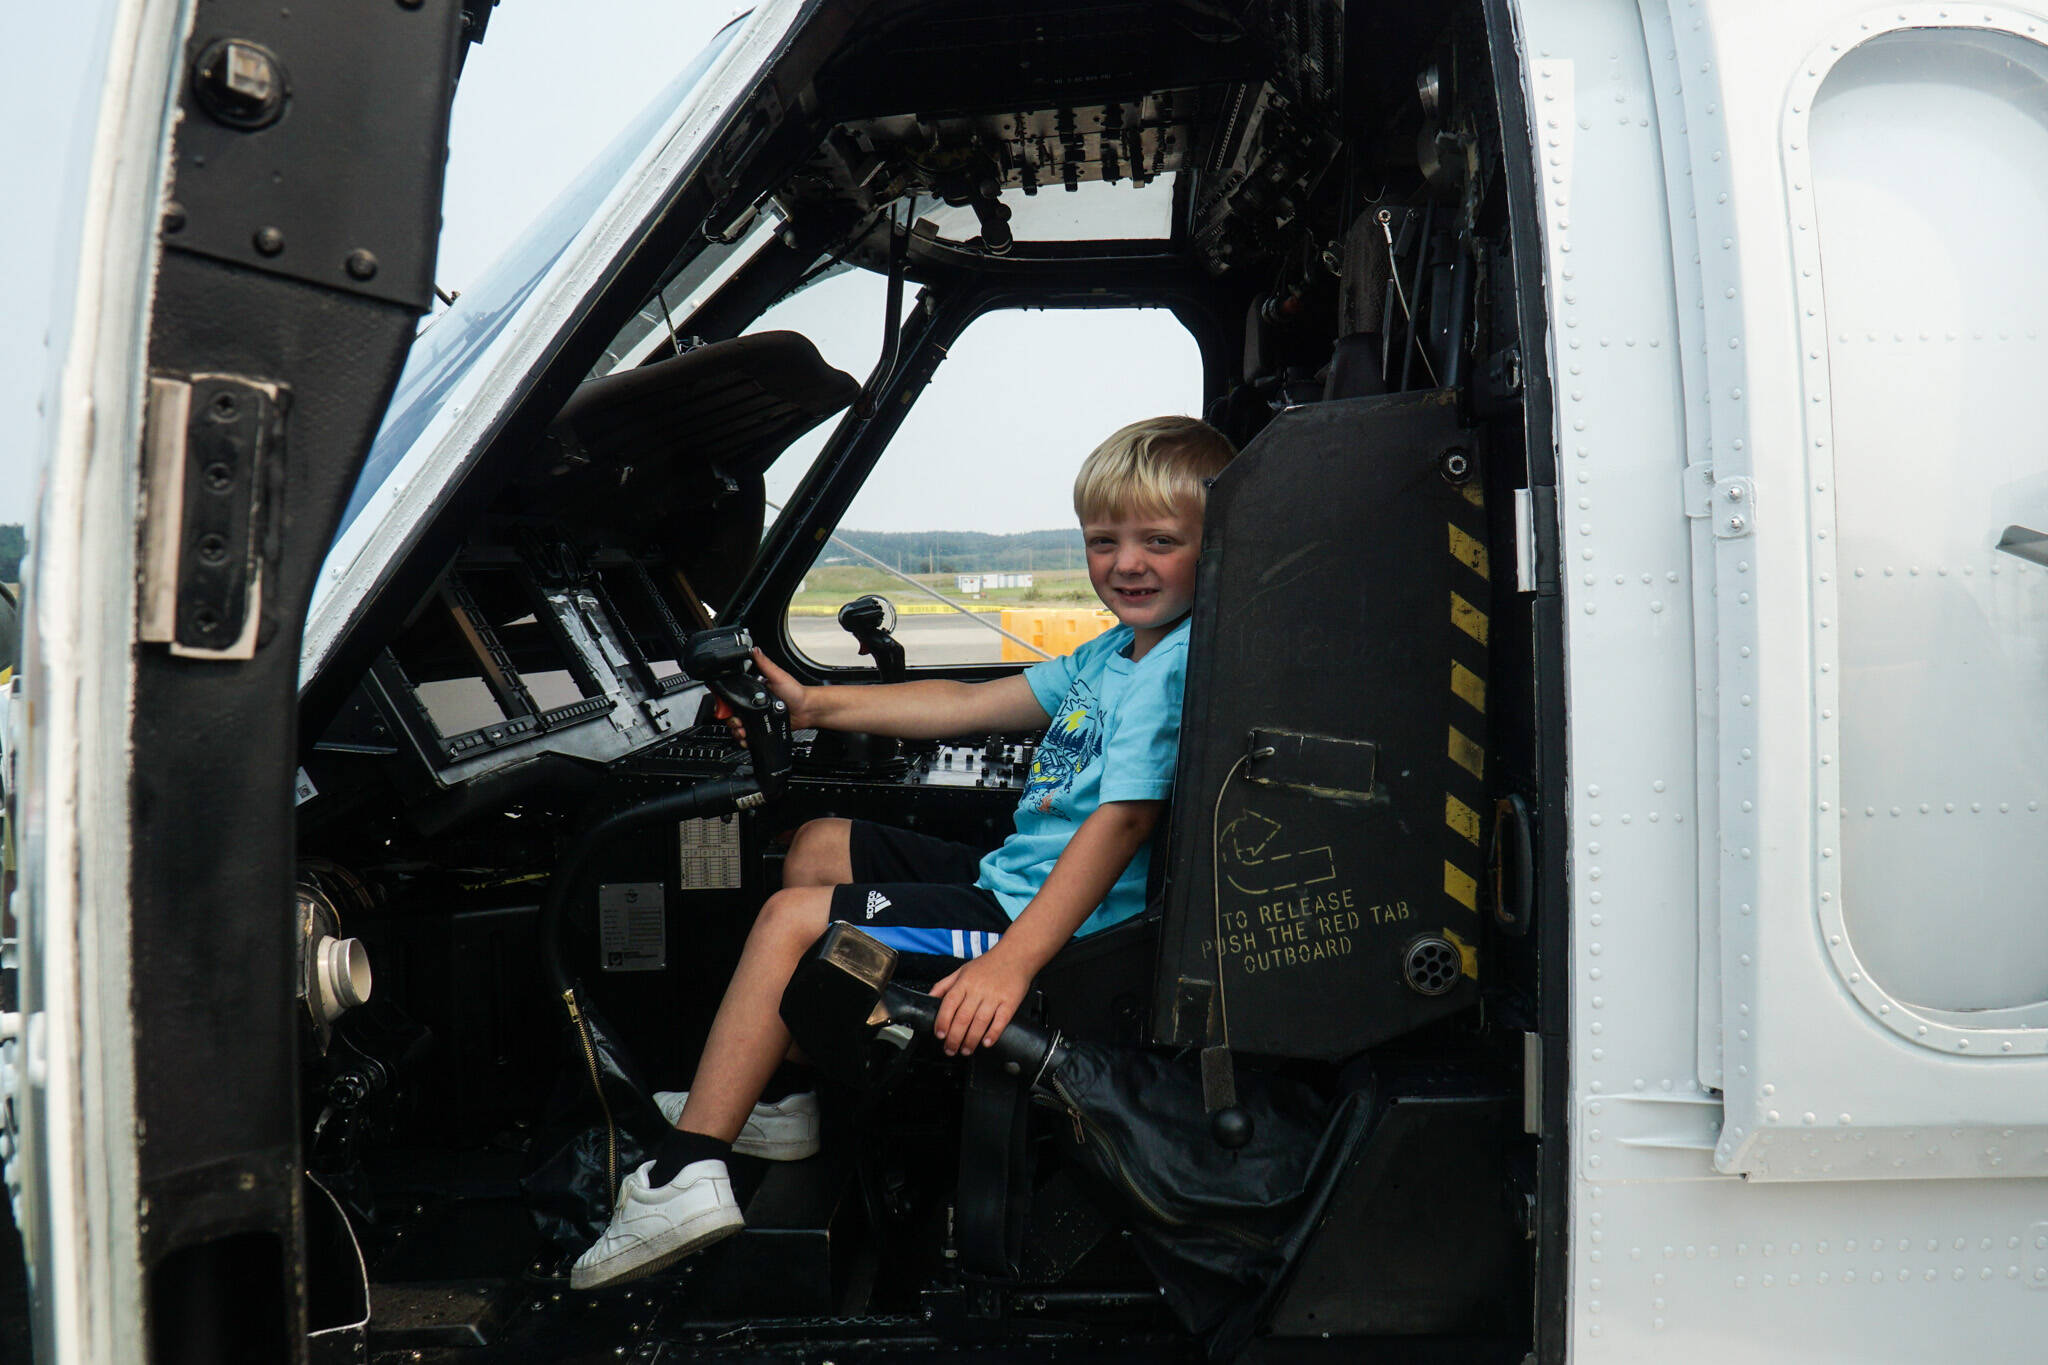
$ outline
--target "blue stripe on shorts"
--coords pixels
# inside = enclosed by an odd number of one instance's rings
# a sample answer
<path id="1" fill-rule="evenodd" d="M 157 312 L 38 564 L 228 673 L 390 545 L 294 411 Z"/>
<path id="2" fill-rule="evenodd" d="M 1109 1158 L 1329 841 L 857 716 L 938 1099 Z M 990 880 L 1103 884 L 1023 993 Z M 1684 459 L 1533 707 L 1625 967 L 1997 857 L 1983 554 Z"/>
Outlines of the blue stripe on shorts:
<path id="1" fill-rule="evenodd" d="M 858 926 L 865 933 L 897 951 L 970 959 L 979 957 L 999 940 L 1000 934 L 985 931 L 923 927 L 881 926 Z"/>

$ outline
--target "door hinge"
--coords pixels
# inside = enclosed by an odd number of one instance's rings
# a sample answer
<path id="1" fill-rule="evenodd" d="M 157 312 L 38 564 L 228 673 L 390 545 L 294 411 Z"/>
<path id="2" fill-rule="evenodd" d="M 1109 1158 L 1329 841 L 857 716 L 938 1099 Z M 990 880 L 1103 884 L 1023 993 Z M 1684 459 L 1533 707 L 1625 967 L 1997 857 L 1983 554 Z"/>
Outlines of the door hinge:
<path id="1" fill-rule="evenodd" d="M 1684 479 L 1686 515 L 1690 518 L 1709 518 L 1715 537 L 1723 539 L 1741 538 L 1753 534 L 1755 519 L 1755 484 L 1746 475 L 1717 479 L 1710 464 L 1693 464 L 1686 467 Z"/>
<path id="2" fill-rule="evenodd" d="M 1548 486 L 1514 489 L 1514 521 L 1516 590 L 1522 592 L 1554 593 L 1557 589 L 1557 511 L 1556 488 Z"/>
<path id="3" fill-rule="evenodd" d="M 1533 499 L 1530 489 L 1514 489 L 1514 523 L 1516 590 L 1520 592 L 1533 592 L 1536 585 L 1536 555 L 1533 522 Z"/>
<path id="4" fill-rule="evenodd" d="M 219 659 L 251 659 L 257 646 L 265 562 L 274 559 L 271 482 L 281 476 L 287 391 L 276 385 L 231 375 L 195 375 L 188 379 L 166 376 L 151 377 L 143 465 L 144 510 L 138 640 L 168 645 L 173 655 Z"/>

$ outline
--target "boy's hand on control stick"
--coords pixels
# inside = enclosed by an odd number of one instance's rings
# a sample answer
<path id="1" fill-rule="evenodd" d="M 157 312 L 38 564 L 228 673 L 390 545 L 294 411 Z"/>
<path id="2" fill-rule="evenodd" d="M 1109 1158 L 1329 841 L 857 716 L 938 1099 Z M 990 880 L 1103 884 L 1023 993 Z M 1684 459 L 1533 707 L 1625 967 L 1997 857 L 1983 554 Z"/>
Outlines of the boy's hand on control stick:
<path id="1" fill-rule="evenodd" d="M 758 647 L 753 652 L 754 662 L 763 682 L 773 696 L 783 701 L 788 710 L 789 723 L 792 729 L 812 728 L 815 722 L 810 718 L 805 700 L 808 690 L 792 676 L 769 661 Z M 734 738 L 744 746 L 746 742 L 743 728 L 737 716 L 726 716 L 726 723 Z"/>
<path id="2" fill-rule="evenodd" d="M 754 659 L 758 672 L 771 693 L 787 706 L 791 728 L 812 728 L 816 722 L 809 713 L 808 698 L 810 690 L 785 671 L 771 662 L 760 649 L 755 648 Z"/>

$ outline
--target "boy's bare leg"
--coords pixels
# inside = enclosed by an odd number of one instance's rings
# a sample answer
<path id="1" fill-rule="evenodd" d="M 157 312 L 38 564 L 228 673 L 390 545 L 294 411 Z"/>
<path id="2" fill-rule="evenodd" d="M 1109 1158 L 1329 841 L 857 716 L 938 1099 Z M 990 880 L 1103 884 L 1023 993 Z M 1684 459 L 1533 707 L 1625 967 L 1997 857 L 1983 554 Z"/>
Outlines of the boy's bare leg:
<path id="1" fill-rule="evenodd" d="M 785 1060 L 801 1063 L 806 1059 L 789 1043 L 779 1015 L 779 999 L 797 958 L 824 930 L 829 904 L 829 890 L 817 909 L 797 912 L 779 908 L 780 895 L 765 904 L 720 1008 L 676 1128 L 732 1140 L 777 1064 Z M 853 880 L 850 862 L 850 820 L 830 817 L 810 820 L 798 829 L 783 865 L 785 892 L 829 887 Z M 748 993 L 765 989 L 748 979 L 769 961 L 783 964 L 765 973 L 774 977 L 764 1024 L 759 1006 Z M 799 946 L 785 957 L 775 917 L 794 914 L 803 924 Z M 756 1080 L 754 1046 L 767 1051 L 767 1038 L 782 1038 L 783 1048 Z M 724 1091 L 729 1088 L 751 1092 L 728 1134 L 723 1120 L 731 1105 Z M 743 1040 L 746 1054 L 734 1071 L 735 1039 Z M 719 1114 L 716 1127 L 705 1113 Z M 699 1094 L 710 1094 L 700 1107 Z M 757 949 L 757 941 L 774 943 Z"/>
<path id="2" fill-rule="evenodd" d="M 850 863 L 850 819 L 821 816 L 808 821 L 797 830 L 784 864 L 784 885 L 791 888 L 828 887 L 851 882 L 854 875 Z M 783 1059 L 801 1065 L 808 1061 L 792 1043 Z"/>
<path id="3" fill-rule="evenodd" d="M 784 862 L 783 877 L 785 887 L 829 886 L 851 882 L 853 877 L 850 861 L 850 820 L 839 818 L 818 818 L 806 822 L 797 832 Z"/>
<path id="4" fill-rule="evenodd" d="M 789 887 L 771 897 L 761 910 L 717 1013 L 677 1128 L 730 1143 L 735 1140 L 772 1074 L 790 1050 L 791 1038 L 779 1014 L 780 1000 L 800 957 L 827 928 L 832 891 L 828 886 Z"/>

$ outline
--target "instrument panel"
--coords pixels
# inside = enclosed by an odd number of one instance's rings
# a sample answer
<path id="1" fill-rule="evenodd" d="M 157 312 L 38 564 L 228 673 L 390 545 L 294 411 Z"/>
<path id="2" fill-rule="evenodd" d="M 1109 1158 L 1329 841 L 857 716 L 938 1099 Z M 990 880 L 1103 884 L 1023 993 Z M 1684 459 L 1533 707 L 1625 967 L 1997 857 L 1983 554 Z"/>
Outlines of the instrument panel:
<path id="1" fill-rule="evenodd" d="M 796 782 L 1020 791 L 1028 780 L 1036 736 L 994 735 L 961 742 L 899 741 L 878 736 L 799 730 L 792 735 Z M 726 771 L 744 762 L 746 751 L 719 722 L 696 725 L 629 759 L 632 770 L 648 775 L 699 776 Z"/>
<path id="2" fill-rule="evenodd" d="M 904 781 L 916 785 L 1021 790 L 1027 780 L 1035 745 L 994 736 L 979 744 L 940 743 L 931 752 L 912 760 Z"/>

